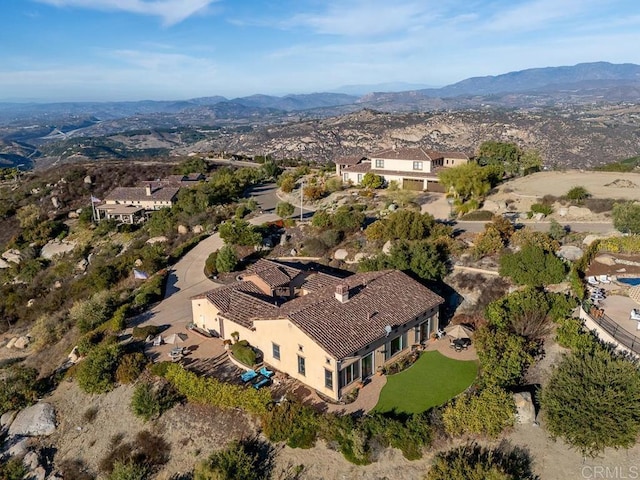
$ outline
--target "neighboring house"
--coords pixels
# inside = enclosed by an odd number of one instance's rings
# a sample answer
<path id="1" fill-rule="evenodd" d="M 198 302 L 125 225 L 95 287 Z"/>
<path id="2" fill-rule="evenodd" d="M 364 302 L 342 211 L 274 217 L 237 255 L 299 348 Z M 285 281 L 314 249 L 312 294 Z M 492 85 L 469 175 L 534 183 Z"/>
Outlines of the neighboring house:
<path id="1" fill-rule="evenodd" d="M 401 271 L 389 270 L 356 274 L 343 278 L 315 271 L 297 269 L 278 262 L 261 259 L 243 275 L 241 280 L 192 298 L 193 323 L 198 327 L 216 331 L 223 339 L 231 339 L 234 332 L 261 351 L 265 362 L 276 369 L 287 374 L 332 399 L 337 400 L 358 381 L 372 376 L 380 366 L 391 361 L 414 345 L 426 341 L 438 327 L 438 312 L 443 299 Z"/>
<path id="2" fill-rule="evenodd" d="M 105 219 L 113 219 L 125 223 L 135 223 L 144 219 L 149 212 L 172 207 L 176 200 L 180 187 L 173 185 L 164 185 L 150 183 L 141 187 L 117 187 L 105 197 L 101 204 L 95 206 L 95 210 L 98 221 Z"/>
<path id="3" fill-rule="evenodd" d="M 372 154 L 365 159 L 351 165 L 346 165 L 340 170 L 343 181 L 347 183 L 360 184 L 365 174 L 369 172 L 382 176 L 386 182 L 396 181 L 402 189 L 444 192 L 436 173 L 443 168 L 456 166 L 469 162 L 469 157 L 461 152 L 439 152 L 427 150 L 420 148 L 406 148 L 398 149 L 394 148 Z"/>
<path id="4" fill-rule="evenodd" d="M 183 175 L 178 174 L 174 175 L 170 175 L 161 180 L 159 183 L 164 184 L 171 184 L 181 186 L 189 186 L 194 185 L 201 181 L 205 180 L 205 176 L 201 173 L 189 173 L 191 174 Z"/>
<path id="5" fill-rule="evenodd" d="M 366 159 L 366 157 L 361 155 L 353 155 L 355 156 L 350 156 L 339 158 L 335 160 L 336 171 L 336 175 L 342 176 L 342 172 L 345 168 L 354 166 L 360 163 Z"/>

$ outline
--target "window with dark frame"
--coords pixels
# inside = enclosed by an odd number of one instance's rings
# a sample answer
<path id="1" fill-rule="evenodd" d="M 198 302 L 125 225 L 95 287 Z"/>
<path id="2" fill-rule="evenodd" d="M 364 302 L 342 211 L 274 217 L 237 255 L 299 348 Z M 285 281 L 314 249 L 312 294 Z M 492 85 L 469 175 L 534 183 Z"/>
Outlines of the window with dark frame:
<path id="1" fill-rule="evenodd" d="M 305 358 L 298 355 L 298 373 L 301 375 L 306 376 L 306 371 Z"/>
<path id="2" fill-rule="evenodd" d="M 279 360 L 280 360 L 280 347 L 278 344 L 272 343 L 272 354 L 274 359 Z"/>
<path id="3" fill-rule="evenodd" d="M 329 389 L 333 389 L 333 373 L 330 369 L 325 369 L 325 387 Z"/>
<path id="4" fill-rule="evenodd" d="M 384 168 L 384 160 L 382 159 L 376 159 L 375 162 L 375 167 L 378 168 Z"/>
<path id="5" fill-rule="evenodd" d="M 423 170 L 423 162 L 421 161 L 414 161 L 413 164 L 413 170 Z"/>

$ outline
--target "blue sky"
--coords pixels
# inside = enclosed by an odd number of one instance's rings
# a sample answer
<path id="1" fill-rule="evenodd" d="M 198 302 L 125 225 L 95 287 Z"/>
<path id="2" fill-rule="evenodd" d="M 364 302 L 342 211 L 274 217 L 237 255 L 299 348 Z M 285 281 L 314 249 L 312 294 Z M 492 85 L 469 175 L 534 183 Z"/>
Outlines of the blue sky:
<path id="1" fill-rule="evenodd" d="M 520 69 L 600 61 L 640 63 L 640 3 L 636 0 L 219 0 L 2 0 L 0 15 L 0 100 L 73 101 L 104 100 L 177 99 L 221 95 L 231 98 L 259 93 L 277 94 L 331 91 L 343 85 L 397 82 L 441 86 L 473 76 L 494 75 Z"/>

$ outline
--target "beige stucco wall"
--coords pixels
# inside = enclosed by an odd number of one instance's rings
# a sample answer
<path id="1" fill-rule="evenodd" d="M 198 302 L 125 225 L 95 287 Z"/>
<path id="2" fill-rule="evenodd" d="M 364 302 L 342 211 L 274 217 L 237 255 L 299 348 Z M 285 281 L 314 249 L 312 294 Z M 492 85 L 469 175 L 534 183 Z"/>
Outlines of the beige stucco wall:
<path id="1" fill-rule="evenodd" d="M 361 351 L 355 352 L 353 357 L 338 362 L 288 319 L 255 320 L 253 330 L 239 325 L 227 319 L 223 319 L 223 332 L 220 332 L 217 308 L 206 299 L 192 299 L 193 322 L 199 327 L 219 332 L 224 339 L 231 339 L 231 332 L 238 332 L 241 340 L 245 340 L 262 351 L 264 358 L 264 362 L 276 369 L 289 375 L 330 398 L 337 400 L 346 391 L 350 390 L 356 381 L 339 391 L 339 371 L 343 368 L 374 351 L 374 372 L 386 362 L 393 362 L 401 353 L 385 361 L 385 350 L 390 349 L 390 343 L 394 338 L 407 333 L 402 352 L 406 351 L 414 344 L 418 343 L 416 336 L 416 326 L 428 320 L 429 326 L 426 336 L 438 328 L 438 307 L 432 309 L 385 337 L 381 331 L 381 338 Z M 331 370 L 333 377 L 333 389 L 325 388 L 325 369 Z M 305 375 L 298 374 L 298 355 L 305 357 Z M 273 342 L 280 346 L 280 360 L 273 358 Z"/>
<path id="2" fill-rule="evenodd" d="M 444 157 L 444 165 L 442 166 L 449 167 L 453 167 L 469 163 L 467 159 L 458 158 L 454 158 Z"/>
<path id="3" fill-rule="evenodd" d="M 409 160 L 391 159 L 384 159 L 384 166 L 381 168 L 376 166 L 376 159 L 372 159 L 371 162 L 372 168 L 378 170 L 402 171 L 405 172 L 414 172 L 413 167 L 413 161 Z M 415 170 L 415 172 L 427 173 L 431 173 L 431 162 L 427 160 L 422 161 L 423 166 L 423 170 Z"/>
<path id="4" fill-rule="evenodd" d="M 135 205 L 146 209 L 147 210 L 158 210 L 162 208 L 168 208 L 172 206 L 172 201 L 168 200 L 156 201 L 150 199 L 148 200 L 128 200 L 122 201 L 106 200 L 104 204 L 111 205 Z"/>

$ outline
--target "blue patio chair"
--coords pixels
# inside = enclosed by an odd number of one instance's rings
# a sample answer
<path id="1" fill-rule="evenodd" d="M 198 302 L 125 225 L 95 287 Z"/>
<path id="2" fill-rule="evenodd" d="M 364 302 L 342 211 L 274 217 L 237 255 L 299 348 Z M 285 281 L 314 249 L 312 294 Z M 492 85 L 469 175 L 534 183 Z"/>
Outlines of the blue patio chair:
<path id="1" fill-rule="evenodd" d="M 240 375 L 242 382 L 246 383 L 254 379 L 258 376 L 258 373 L 253 370 L 250 370 Z"/>
<path id="2" fill-rule="evenodd" d="M 258 373 L 267 378 L 271 378 L 274 374 L 274 372 L 273 371 L 269 371 L 265 366 L 263 366 L 259 369 Z"/>
<path id="3" fill-rule="evenodd" d="M 268 384 L 270 381 L 270 379 L 266 377 L 264 377 L 256 383 L 252 385 L 254 389 L 255 388 L 257 390 Z"/>

